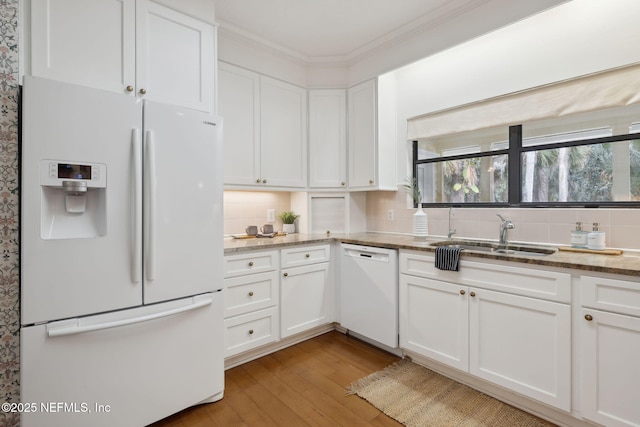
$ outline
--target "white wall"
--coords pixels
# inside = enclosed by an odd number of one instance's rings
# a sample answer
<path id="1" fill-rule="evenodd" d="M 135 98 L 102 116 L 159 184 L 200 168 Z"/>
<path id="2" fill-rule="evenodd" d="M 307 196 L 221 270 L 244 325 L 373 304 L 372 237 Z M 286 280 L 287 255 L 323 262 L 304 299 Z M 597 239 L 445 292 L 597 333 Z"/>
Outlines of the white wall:
<path id="1" fill-rule="evenodd" d="M 411 174 L 409 145 L 406 140 L 408 118 L 518 91 L 640 62 L 640 26 L 636 23 L 640 12 L 640 0 L 575 0 L 437 54 L 390 73 L 389 81 L 394 78 L 398 93 L 397 104 L 398 184 Z M 640 250 L 640 242 L 636 239 L 640 232 L 640 209 L 491 209 L 467 208 L 455 210 L 451 228 L 457 228 L 457 237 L 497 239 L 498 222 L 495 214 L 500 213 L 517 224 L 510 237 L 514 240 L 543 243 L 569 244 L 570 232 L 577 220 L 589 225 L 598 221 L 607 233 L 607 246 Z M 410 233 L 414 209 L 407 209 L 407 196 L 402 193 L 375 192 L 368 195 L 367 206 L 368 231 Z M 446 236 L 448 229 L 448 209 L 428 209 L 430 234 Z M 395 220 L 388 220 L 386 214 L 389 209 L 395 210 Z"/>
<path id="2" fill-rule="evenodd" d="M 640 27 L 637 22 L 640 11 L 640 0 L 574 0 L 427 58 L 395 71 L 398 82 L 398 141 L 406 141 L 406 122 L 407 118 L 576 77 L 640 62 Z M 398 159 L 408 159 L 407 144 L 399 143 Z M 399 173 L 399 182 L 403 182 L 406 175 L 406 162 L 400 162 Z"/>
<path id="3" fill-rule="evenodd" d="M 307 88 L 344 88 L 357 84 L 468 40 L 523 18 L 546 8 L 552 7 L 567 0 L 537 0 L 533 1 L 495 0 L 483 0 L 470 7 L 466 1 L 451 0 L 422 21 L 413 22 L 411 31 L 398 38 L 391 34 L 384 35 L 381 39 L 376 41 L 375 49 L 371 50 L 366 49 L 358 55 L 335 59 L 329 62 L 316 61 L 312 58 L 301 59 L 300 55 L 271 44 L 268 40 L 257 39 L 252 35 L 237 28 L 227 30 L 223 25 L 218 31 L 218 59 L 282 80 Z"/>

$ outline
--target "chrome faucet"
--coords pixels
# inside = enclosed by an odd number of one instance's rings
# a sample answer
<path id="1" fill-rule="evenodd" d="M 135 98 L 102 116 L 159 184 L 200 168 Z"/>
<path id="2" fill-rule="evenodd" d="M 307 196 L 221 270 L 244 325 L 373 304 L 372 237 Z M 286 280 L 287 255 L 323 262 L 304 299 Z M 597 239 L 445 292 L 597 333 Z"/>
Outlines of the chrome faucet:
<path id="1" fill-rule="evenodd" d="M 506 245 L 508 244 L 508 240 L 507 238 L 508 234 L 508 230 L 516 228 L 515 227 L 511 220 L 506 220 L 499 214 L 495 214 L 500 218 L 501 222 L 500 226 L 499 243 L 502 245 Z"/>
<path id="2" fill-rule="evenodd" d="M 451 227 L 451 223 L 452 207 L 449 208 L 448 225 L 448 234 L 447 236 L 448 240 L 451 240 L 452 235 L 455 234 L 456 234 L 456 229 L 452 229 Z"/>

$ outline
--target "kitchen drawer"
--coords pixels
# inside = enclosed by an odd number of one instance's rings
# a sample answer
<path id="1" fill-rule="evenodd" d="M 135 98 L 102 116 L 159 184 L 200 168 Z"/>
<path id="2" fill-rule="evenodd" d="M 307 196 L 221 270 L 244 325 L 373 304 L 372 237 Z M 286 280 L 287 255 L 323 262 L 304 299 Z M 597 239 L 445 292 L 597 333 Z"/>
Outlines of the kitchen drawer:
<path id="1" fill-rule="evenodd" d="M 226 255 L 224 258 L 224 277 L 226 278 L 277 270 L 279 259 L 279 255 L 278 251 L 260 252 L 255 252 L 251 251 L 236 255 Z"/>
<path id="2" fill-rule="evenodd" d="M 518 295 L 534 297 L 553 301 L 569 303 L 571 299 L 571 275 L 567 273 L 518 267 L 501 264 L 495 264 L 488 261 L 481 262 L 465 260 L 461 260 L 459 271 L 446 271 L 435 268 L 435 254 L 413 251 L 401 251 L 399 261 L 399 268 L 401 273 L 487 289 L 507 292 Z"/>
<path id="3" fill-rule="evenodd" d="M 301 246 L 293 247 L 281 250 L 281 268 L 288 268 L 312 264 L 330 261 L 330 245 L 326 244 L 327 245 Z"/>
<path id="4" fill-rule="evenodd" d="M 277 270 L 271 272 L 255 274 L 226 279 L 224 280 L 225 292 L 224 317 L 227 318 L 274 306 L 278 304 L 279 298 L 279 278 Z"/>
<path id="5" fill-rule="evenodd" d="M 580 285 L 581 305 L 584 306 L 622 314 L 626 314 L 640 317 L 640 283 L 622 280 L 589 276 L 581 276 L 580 281 Z"/>
<path id="6" fill-rule="evenodd" d="M 279 341 L 279 314 L 278 307 L 274 307 L 267 309 L 258 311 L 224 320 L 225 332 L 225 358 L 232 356 L 275 341 Z"/>

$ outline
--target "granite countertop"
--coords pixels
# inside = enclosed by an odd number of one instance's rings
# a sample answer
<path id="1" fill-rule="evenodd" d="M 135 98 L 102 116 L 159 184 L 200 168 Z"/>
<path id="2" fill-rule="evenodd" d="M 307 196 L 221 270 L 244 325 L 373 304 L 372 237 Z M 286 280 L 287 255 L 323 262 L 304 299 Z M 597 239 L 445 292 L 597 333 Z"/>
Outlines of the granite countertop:
<path id="1" fill-rule="evenodd" d="M 228 254 L 250 250 L 262 249 L 266 250 L 295 245 L 339 241 L 339 242 L 386 248 L 416 250 L 428 252 L 435 252 L 435 247 L 429 244 L 445 240 L 443 237 L 433 236 L 419 238 L 407 235 L 380 233 L 357 233 L 355 234 L 333 234 L 329 236 L 322 234 L 292 234 L 280 237 L 268 238 L 239 239 L 225 238 L 224 245 L 224 253 Z M 481 258 L 501 260 L 535 265 L 574 269 L 626 275 L 640 277 L 640 252 L 632 251 L 627 251 L 622 255 L 610 255 L 579 253 L 559 251 L 549 255 L 537 256 L 491 253 L 464 249 L 461 254 L 461 259 Z"/>

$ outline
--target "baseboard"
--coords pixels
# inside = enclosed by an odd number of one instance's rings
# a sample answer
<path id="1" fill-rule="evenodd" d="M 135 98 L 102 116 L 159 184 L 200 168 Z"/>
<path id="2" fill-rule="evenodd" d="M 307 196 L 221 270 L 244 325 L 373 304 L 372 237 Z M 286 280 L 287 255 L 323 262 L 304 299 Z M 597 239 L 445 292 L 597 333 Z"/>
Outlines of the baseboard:
<path id="1" fill-rule="evenodd" d="M 412 352 L 405 350 L 405 355 L 409 357 L 412 361 L 442 375 L 461 383 L 510 405 L 560 426 L 569 427 L 579 427 L 598 426 L 598 425 L 579 418 L 578 414 L 570 414 L 538 402 L 528 397 L 519 395 L 510 390 L 504 389 L 498 386 L 471 375 L 447 366 Z"/>
<path id="2" fill-rule="evenodd" d="M 336 323 L 330 323 L 330 324 L 319 326 L 306 331 L 257 348 L 225 359 L 225 370 L 235 367 L 259 358 L 299 343 L 323 334 L 336 329 Z"/>
<path id="3" fill-rule="evenodd" d="M 364 336 L 339 326 L 340 329 L 344 331 L 343 333 L 348 334 L 346 335 L 352 336 L 358 339 L 390 353 L 403 358 L 404 351 L 398 347 L 397 348 L 393 348 L 383 344 L 377 341 Z M 338 329 L 338 327 L 335 328 Z"/>

